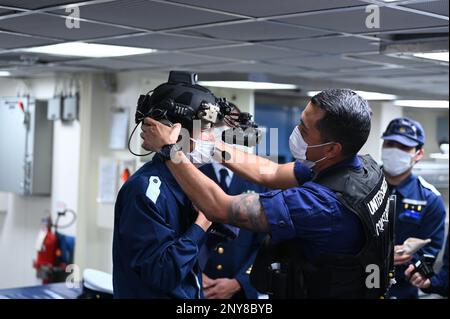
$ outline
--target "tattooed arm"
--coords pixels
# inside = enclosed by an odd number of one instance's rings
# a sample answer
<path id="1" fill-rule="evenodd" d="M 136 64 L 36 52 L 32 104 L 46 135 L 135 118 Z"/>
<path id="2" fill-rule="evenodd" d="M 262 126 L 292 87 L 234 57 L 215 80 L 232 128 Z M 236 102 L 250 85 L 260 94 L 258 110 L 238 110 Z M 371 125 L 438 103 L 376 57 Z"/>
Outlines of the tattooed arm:
<path id="1" fill-rule="evenodd" d="M 215 183 L 189 162 L 185 155 L 180 151 L 175 154 L 175 157 L 165 163 L 185 193 L 193 203 L 209 220 L 223 223 L 227 223 L 235 226 L 258 232 L 270 232 L 265 213 L 259 199 L 259 194 L 246 194 L 235 196 L 229 196 Z"/>
<path id="2" fill-rule="evenodd" d="M 244 194 L 237 196 L 232 196 L 228 211 L 228 218 L 227 223 L 236 226 L 257 232 L 269 232 L 268 222 L 263 208 L 259 200 L 259 195 L 254 193 L 252 194 Z"/>

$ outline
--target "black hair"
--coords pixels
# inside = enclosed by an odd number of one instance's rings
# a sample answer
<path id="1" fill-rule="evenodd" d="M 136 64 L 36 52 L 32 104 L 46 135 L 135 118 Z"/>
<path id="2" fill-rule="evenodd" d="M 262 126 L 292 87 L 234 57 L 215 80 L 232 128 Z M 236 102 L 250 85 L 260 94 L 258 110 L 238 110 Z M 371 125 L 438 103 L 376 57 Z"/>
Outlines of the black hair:
<path id="1" fill-rule="evenodd" d="M 326 142 L 333 141 L 342 144 L 342 152 L 344 156 L 356 155 L 368 139 L 371 127 L 371 118 L 372 112 L 368 102 L 352 90 L 346 89 L 329 89 L 323 91 L 311 98 L 311 103 L 316 106 L 322 109 L 326 112 L 322 119 L 317 122 L 316 126 L 319 131 Z"/>

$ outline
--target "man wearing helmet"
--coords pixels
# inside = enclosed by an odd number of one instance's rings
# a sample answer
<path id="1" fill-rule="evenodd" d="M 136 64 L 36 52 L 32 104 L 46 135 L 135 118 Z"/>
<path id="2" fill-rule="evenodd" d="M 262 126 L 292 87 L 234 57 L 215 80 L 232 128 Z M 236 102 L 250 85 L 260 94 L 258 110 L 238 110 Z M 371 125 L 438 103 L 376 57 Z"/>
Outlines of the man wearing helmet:
<path id="1" fill-rule="evenodd" d="M 202 274 L 198 260 L 199 249 L 205 241 L 208 229 L 214 233 L 218 240 L 229 239 L 236 237 L 235 229 L 219 224 L 211 225 L 202 212 L 196 211 L 158 154 L 131 176 L 121 189 L 118 195 L 115 208 L 113 250 L 113 285 L 115 298 L 187 298 L 191 299 L 202 298 L 201 282 Z M 140 96 L 136 122 L 140 122 L 139 115 L 151 115 L 167 125 L 178 122 L 189 132 L 196 144 L 195 148 L 188 154 L 193 162 L 204 162 L 208 156 L 208 147 L 214 144 L 200 141 L 201 129 L 193 130 L 193 123 L 200 111 L 189 105 L 202 105 L 193 100 L 199 97 L 206 103 L 213 103 L 216 99 L 209 90 L 188 81 L 178 79 L 171 74 L 169 81 L 155 89 L 153 95 Z M 200 118 L 199 125 L 205 127 L 210 122 Z M 193 143 L 187 143 L 187 147 L 192 148 Z"/>

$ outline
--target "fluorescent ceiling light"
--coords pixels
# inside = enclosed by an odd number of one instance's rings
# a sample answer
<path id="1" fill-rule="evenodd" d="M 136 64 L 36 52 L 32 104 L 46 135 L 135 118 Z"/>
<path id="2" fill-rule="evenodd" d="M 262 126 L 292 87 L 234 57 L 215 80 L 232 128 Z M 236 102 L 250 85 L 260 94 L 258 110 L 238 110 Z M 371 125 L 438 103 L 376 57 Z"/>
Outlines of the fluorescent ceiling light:
<path id="1" fill-rule="evenodd" d="M 133 55 L 144 54 L 154 52 L 157 50 L 132 47 L 100 44 L 79 42 L 68 42 L 59 44 L 35 47 L 24 49 L 22 51 L 37 53 L 40 53 L 56 55 L 72 56 L 96 58 L 113 57 Z"/>
<path id="2" fill-rule="evenodd" d="M 449 101 L 443 100 L 398 100 L 394 102 L 395 105 L 407 107 L 428 108 L 449 108 Z"/>
<path id="3" fill-rule="evenodd" d="M 446 52 L 438 52 L 420 53 L 416 53 L 412 55 L 419 58 L 420 58 L 433 60 L 445 62 L 449 62 L 449 53 L 448 51 Z"/>
<path id="4" fill-rule="evenodd" d="M 381 93 L 377 92 L 361 91 L 355 91 L 358 95 L 367 100 L 394 100 L 397 98 L 396 95 Z M 322 91 L 311 91 L 306 94 L 311 97 L 321 92 Z"/>
<path id="5" fill-rule="evenodd" d="M 232 88 L 238 89 L 261 90 L 269 90 L 274 89 L 283 90 L 296 89 L 298 86 L 291 84 L 285 84 L 266 82 L 241 81 L 200 81 L 199 84 L 205 86 L 213 87 Z"/>
<path id="6" fill-rule="evenodd" d="M 6 71 L 0 70 L 0 77 L 10 76 L 12 74 L 8 71 Z"/>

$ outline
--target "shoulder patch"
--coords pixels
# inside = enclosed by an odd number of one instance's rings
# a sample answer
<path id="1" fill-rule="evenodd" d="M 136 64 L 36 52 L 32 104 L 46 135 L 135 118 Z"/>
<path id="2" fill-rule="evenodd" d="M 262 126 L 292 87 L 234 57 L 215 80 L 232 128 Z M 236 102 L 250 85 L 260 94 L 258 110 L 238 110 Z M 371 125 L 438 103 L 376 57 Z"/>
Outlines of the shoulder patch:
<path id="1" fill-rule="evenodd" d="M 157 176 L 151 176 L 149 179 L 149 184 L 146 191 L 146 195 L 152 202 L 156 204 L 156 202 L 160 194 L 160 190 L 161 182 L 160 178 Z"/>
<path id="2" fill-rule="evenodd" d="M 441 193 L 431 184 L 426 181 L 423 177 L 419 176 L 418 177 L 419 181 L 422 186 L 432 191 L 435 195 L 440 196 L 441 196 Z"/>

